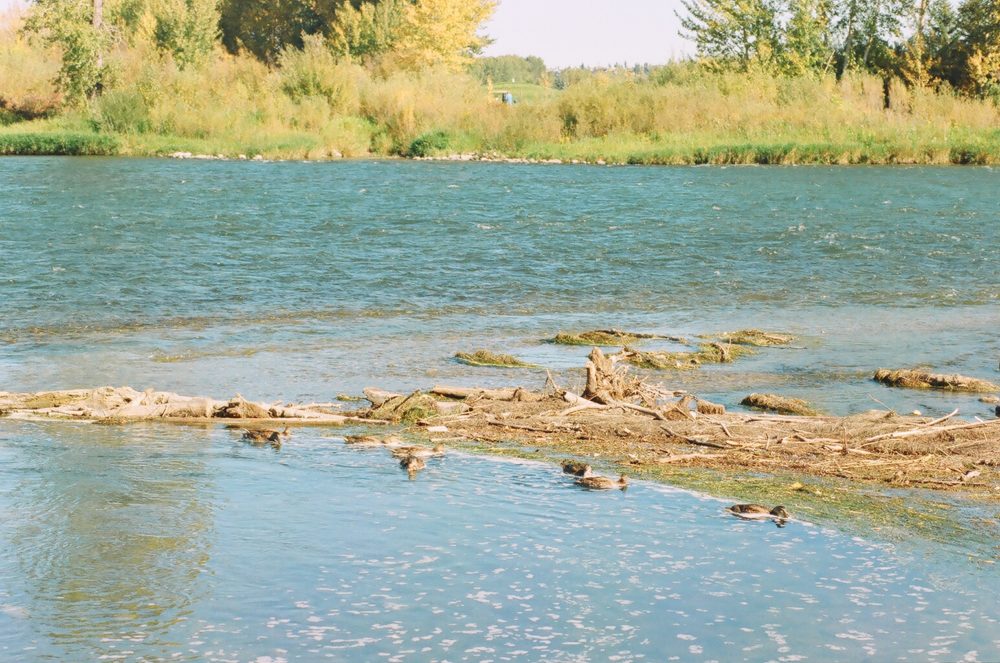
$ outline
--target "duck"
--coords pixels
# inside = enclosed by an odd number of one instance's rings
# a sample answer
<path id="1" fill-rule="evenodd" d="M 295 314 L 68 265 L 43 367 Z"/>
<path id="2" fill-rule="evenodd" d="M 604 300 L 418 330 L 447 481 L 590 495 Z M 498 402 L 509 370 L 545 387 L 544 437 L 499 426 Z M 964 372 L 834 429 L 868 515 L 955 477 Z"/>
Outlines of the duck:
<path id="1" fill-rule="evenodd" d="M 769 509 L 765 506 L 757 504 L 737 504 L 727 508 L 728 511 L 740 518 L 746 520 L 757 520 L 770 519 L 774 520 L 778 527 L 784 527 L 790 516 L 788 512 L 784 506 L 779 506 Z"/>
<path id="2" fill-rule="evenodd" d="M 606 490 L 614 488 L 618 488 L 624 490 L 628 485 L 628 478 L 623 474 L 616 480 L 607 477 L 596 475 L 592 475 L 588 473 L 576 480 L 576 484 L 588 489 L 599 490 Z"/>
<path id="3" fill-rule="evenodd" d="M 243 440 L 255 446 L 261 446 L 270 445 L 276 448 L 280 448 L 284 439 L 291 436 L 290 428 L 286 426 L 283 431 L 279 431 L 264 429 L 257 430 L 253 429 L 244 429 L 242 437 Z"/>
<path id="4" fill-rule="evenodd" d="M 443 454 L 445 450 L 444 445 L 439 443 L 433 447 L 419 446 L 402 446 L 391 448 L 391 455 L 397 458 L 403 458 L 410 456 L 417 458 L 426 458 Z"/>
<path id="5" fill-rule="evenodd" d="M 426 463 L 422 458 L 415 456 L 407 455 L 401 460 L 400 465 L 401 468 L 406 470 L 410 473 L 413 474 L 420 470 L 425 469 Z"/>
<path id="6" fill-rule="evenodd" d="M 562 462 L 562 469 L 564 473 L 574 475 L 580 477 L 588 476 L 592 469 L 590 465 L 580 461 L 575 461 L 567 460 Z"/>
<path id="7" fill-rule="evenodd" d="M 394 436 L 384 438 L 373 435 L 349 435 L 344 438 L 346 444 L 365 446 L 380 446 L 393 445 L 402 442 L 402 440 Z"/>

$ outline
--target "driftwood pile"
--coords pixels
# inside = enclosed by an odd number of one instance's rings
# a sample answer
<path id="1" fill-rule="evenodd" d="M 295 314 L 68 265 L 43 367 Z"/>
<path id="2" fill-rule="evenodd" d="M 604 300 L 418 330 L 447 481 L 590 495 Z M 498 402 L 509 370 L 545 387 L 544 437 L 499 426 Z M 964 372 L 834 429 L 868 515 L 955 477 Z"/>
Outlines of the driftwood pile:
<path id="1" fill-rule="evenodd" d="M 1000 420 L 964 421 L 957 418 L 957 411 L 936 419 L 900 415 L 890 411 L 872 411 L 848 417 L 733 413 L 693 395 L 653 386 L 629 374 L 625 363 L 594 348 L 586 361 L 586 384 L 579 393 L 557 386 L 550 376 L 544 390 L 435 387 L 426 396 L 439 402 L 415 423 L 425 429 L 480 442 L 550 449 L 554 452 L 599 457 L 630 469 L 695 466 L 720 469 L 774 473 L 783 471 L 877 482 L 890 485 L 969 490 L 1000 500 Z M 374 402 L 367 416 L 384 416 L 385 410 Z"/>
<path id="2" fill-rule="evenodd" d="M 359 420 L 330 411 L 334 404 L 318 404 L 286 405 L 249 402 L 238 394 L 229 400 L 217 400 L 205 397 L 193 397 L 149 389 L 141 392 L 129 387 L 100 387 L 91 389 L 22 393 L 0 392 L 0 415 L 22 418 L 54 418 L 120 422 L 144 420 L 197 421 L 220 419 L 299 421 L 338 424 Z"/>

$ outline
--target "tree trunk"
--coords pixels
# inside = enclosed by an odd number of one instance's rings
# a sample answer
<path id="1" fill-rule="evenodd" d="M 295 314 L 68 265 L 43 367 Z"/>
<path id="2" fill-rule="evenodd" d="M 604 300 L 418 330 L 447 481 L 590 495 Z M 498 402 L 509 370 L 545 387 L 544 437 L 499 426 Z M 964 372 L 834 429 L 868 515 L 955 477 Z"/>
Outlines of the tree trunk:
<path id="1" fill-rule="evenodd" d="M 99 36 L 103 29 L 103 0 L 94 0 L 94 5 L 92 23 L 95 32 Z M 97 65 L 98 69 L 103 68 L 103 57 L 102 46 L 99 42 L 97 56 Z M 101 84 L 98 82 L 98 91 L 100 91 Z"/>

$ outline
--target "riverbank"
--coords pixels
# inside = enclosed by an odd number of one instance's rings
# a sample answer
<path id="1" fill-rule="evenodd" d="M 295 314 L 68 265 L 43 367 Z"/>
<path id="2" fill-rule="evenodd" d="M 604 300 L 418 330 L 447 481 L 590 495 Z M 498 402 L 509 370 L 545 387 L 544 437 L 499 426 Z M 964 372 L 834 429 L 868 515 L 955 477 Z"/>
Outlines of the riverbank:
<path id="1" fill-rule="evenodd" d="M 641 136 L 623 136 L 612 138 L 533 144 L 510 150 L 471 150 L 456 152 L 443 148 L 420 154 L 368 150 L 357 146 L 346 151 L 325 145 L 321 134 L 291 133 L 249 143 L 226 140 L 196 139 L 174 136 L 143 136 L 50 128 L 45 124 L 34 128 L 30 123 L 13 129 L 0 127 L 0 156 L 113 156 L 193 158 L 239 160 L 296 160 L 323 161 L 357 158 L 405 157 L 417 160 L 549 164 L 643 165 L 1000 165 L 1000 132 L 945 140 L 934 137 L 832 142 L 779 139 L 774 142 L 726 141 L 724 136 L 703 141 L 694 136 L 660 141 Z"/>

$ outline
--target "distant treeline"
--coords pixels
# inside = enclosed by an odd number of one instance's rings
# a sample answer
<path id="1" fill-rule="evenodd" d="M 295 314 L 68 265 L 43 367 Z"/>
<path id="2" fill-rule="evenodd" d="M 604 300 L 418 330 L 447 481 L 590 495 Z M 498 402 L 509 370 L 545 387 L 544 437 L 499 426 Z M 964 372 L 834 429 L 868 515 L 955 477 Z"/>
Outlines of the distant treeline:
<path id="1" fill-rule="evenodd" d="M 943 85 L 975 95 L 1000 97 L 1000 0 L 961 0 L 956 9 L 951 0 L 683 0 L 682 25 L 687 35 L 697 44 L 699 57 L 710 66 L 748 70 L 753 68 L 777 71 L 793 76 L 811 72 L 834 73 L 839 77 L 854 69 L 918 86 Z"/>

